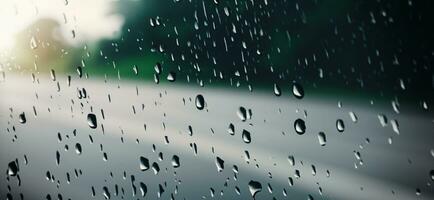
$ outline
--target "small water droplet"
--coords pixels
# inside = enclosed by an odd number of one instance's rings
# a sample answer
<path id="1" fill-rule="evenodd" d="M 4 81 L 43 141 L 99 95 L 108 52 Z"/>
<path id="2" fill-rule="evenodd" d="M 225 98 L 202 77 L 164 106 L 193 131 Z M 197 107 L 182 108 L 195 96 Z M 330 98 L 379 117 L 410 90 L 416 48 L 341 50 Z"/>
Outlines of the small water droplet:
<path id="1" fill-rule="evenodd" d="M 215 162 L 218 172 L 219 172 L 223 171 L 224 167 L 224 159 L 223 161 L 220 157 L 216 157 L 216 162 Z"/>
<path id="2" fill-rule="evenodd" d="M 95 114 L 89 113 L 87 116 L 87 120 L 89 127 L 93 129 L 97 128 L 97 120 Z"/>
<path id="3" fill-rule="evenodd" d="M 274 84 L 274 94 L 277 96 L 281 96 L 281 91 L 280 87 L 276 84 Z"/>
<path id="4" fill-rule="evenodd" d="M 242 138 L 244 142 L 248 144 L 249 143 L 251 142 L 251 135 L 249 131 L 245 130 L 243 130 L 242 133 Z"/>
<path id="5" fill-rule="evenodd" d="M 294 96 L 298 99 L 302 99 L 304 96 L 304 90 L 302 86 L 297 83 L 295 83 L 294 82 L 292 91 Z"/>
<path id="6" fill-rule="evenodd" d="M 306 128 L 304 120 L 303 120 L 299 118 L 300 119 L 295 120 L 294 124 L 294 128 L 297 134 L 302 135 L 305 133 Z"/>
<path id="7" fill-rule="evenodd" d="M 318 137 L 319 143 L 321 146 L 325 146 L 326 144 L 326 136 L 324 132 L 319 132 Z"/>
<path id="8" fill-rule="evenodd" d="M 205 106 L 205 102 L 204 97 L 200 94 L 198 95 L 197 95 L 195 100 L 196 108 L 199 110 L 203 110 L 203 109 Z"/>
<path id="9" fill-rule="evenodd" d="M 167 79 L 169 82 L 173 82 L 176 81 L 176 73 L 174 72 L 169 72 L 167 78 Z"/>
<path id="10" fill-rule="evenodd" d="M 174 168 L 178 168 L 180 165 L 179 157 L 176 155 L 175 154 L 172 158 L 172 165 Z"/>
<path id="11" fill-rule="evenodd" d="M 336 122 L 336 127 L 338 131 L 339 132 L 343 132 L 345 128 L 345 127 L 344 123 L 342 119 L 338 119 Z"/>

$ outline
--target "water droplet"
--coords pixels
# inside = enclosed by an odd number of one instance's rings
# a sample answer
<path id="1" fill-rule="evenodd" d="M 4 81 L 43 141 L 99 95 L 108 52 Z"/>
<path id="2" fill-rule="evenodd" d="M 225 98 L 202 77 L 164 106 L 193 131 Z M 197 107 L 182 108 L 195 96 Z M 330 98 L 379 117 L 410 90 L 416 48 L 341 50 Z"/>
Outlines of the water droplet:
<path id="1" fill-rule="evenodd" d="M 38 47 L 38 45 L 35 37 L 33 35 L 30 40 L 30 48 L 33 49 L 37 49 Z"/>
<path id="2" fill-rule="evenodd" d="M 13 161 L 9 163 L 8 166 L 7 174 L 10 176 L 16 176 L 19 170 L 16 162 L 14 161 Z"/>
<path id="3" fill-rule="evenodd" d="M 146 196 L 147 192 L 147 188 L 146 184 L 145 184 L 142 182 L 140 182 L 140 189 L 142 197 Z"/>
<path id="4" fill-rule="evenodd" d="M 56 151 L 56 164 L 59 165 L 60 165 L 60 155 L 59 151 Z"/>
<path id="5" fill-rule="evenodd" d="M 302 86 L 297 83 L 295 83 L 294 82 L 292 91 L 294 96 L 298 99 L 302 99 L 304 96 L 304 90 Z"/>
<path id="6" fill-rule="evenodd" d="M 228 132 L 230 135 L 234 135 L 235 133 L 235 128 L 233 124 L 231 123 L 230 123 L 228 128 Z"/>
<path id="7" fill-rule="evenodd" d="M 319 143 L 321 146 L 325 146 L 326 144 L 326 136 L 324 132 L 319 132 L 318 137 Z"/>
<path id="8" fill-rule="evenodd" d="M 95 114 L 89 113 L 87 116 L 87 120 L 89 127 L 93 129 L 97 128 L 97 120 Z"/>
<path id="9" fill-rule="evenodd" d="M 339 132 L 343 132 L 345 128 L 345 127 L 344 123 L 342 119 L 338 119 L 336 122 L 336 127 L 338 131 Z"/>
<path id="10" fill-rule="evenodd" d="M 154 162 L 151 167 L 152 167 L 152 171 L 153 170 L 155 175 L 157 175 L 159 173 L 160 169 L 159 165 L 157 164 L 159 163 Z"/>
<path id="11" fill-rule="evenodd" d="M 238 117 L 242 120 L 240 121 L 244 121 L 242 122 L 246 121 L 247 117 L 247 110 L 243 107 L 242 106 L 240 107 L 239 108 L 237 112 Z"/>
<path id="12" fill-rule="evenodd" d="M 295 160 L 294 156 L 290 155 L 289 157 L 288 155 L 288 161 L 292 167 L 293 166 L 295 165 Z"/>
<path id="13" fill-rule="evenodd" d="M 390 123 L 391 121 L 392 128 L 395 133 L 399 135 L 400 133 L 399 129 L 399 125 L 397 121 L 398 120 L 391 120 Z"/>
<path id="14" fill-rule="evenodd" d="M 379 114 L 378 117 L 379 120 L 381 125 L 383 126 L 381 127 L 385 127 L 386 126 L 388 122 L 387 117 L 383 114 Z"/>
<path id="15" fill-rule="evenodd" d="M 176 81 L 176 73 L 174 72 L 169 72 L 168 77 L 167 75 L 167 79 L 169 82 L 173 82 Z"/>
<path id="16" fill-rule="evenodd" d="M 23 124 L 26 123 L 26 117 L 24 112 L 20 114 L 19 115 L 19 122 Z"/>
<path id="17" fill-rule="evenodd" d="M 157 74 L 159 75 L 160 73 L 161 75 L 162 69 L 161 65 L 158 61 L 154 67 L 154 69 L 156 73 Z"/>
<path id="18" fill-rule="evenodd" d="M 248 186 L 250 193 L 254 199 L 256 195 L 256 194 L 260 192 L 261 192 L 262 188 L 262 186 L 260 182 L 255 181 L 251 180 L 248 184 Z"/>
<path id="19" fill-rule="evenodd" d="M 431 169 L 430 174 L 431 181 L 434 181 L 434 170 L 432 170 Z"/>
<path id="20" fill-rule="evenodd" d="M 248 144 L 249 143 L 251 142 L 251 135 L 249 131 L 245 130 L 243 130 L 242 133 L 242 138 L 244 142 Z"/>
<path id="21" fill-rule="evenodd" d="M 216 157 L 216 162 L 215 162 L 218 172 L 219 172 L 223 171 L 224 167 L 224 159 L 223 161 L 220 157 Z"/>
<path id="22" fill-rule="evenodd" d="M 110 193 L 107 187 L 105 185 L 103 188 L 103 195 L 105 199 L 110 199 L 111 197 Z"/>
<path id="23" fill-rule="evenodd" d="M 281 96 L 281 91 L 280 87 L 276 84 L 274 84 L 274 94 L 277 96 Z"/>
<path id="24" fill-rule="evenodd" d="M 205 102 L 204 97 L 200 94 L 196 96 L 195 103 L 198 110 L 203 110 L 203 109 L 205 106 Z"/>
<path id="25" fill-rule="evenodd" d="M 149 169 L 149 160 L 146 158 L 142 156 L 139 158 L 140 164 L 140 166 L 139 167 L 141 171 L 145 171 Z"/>
<path id="26" fill-rule="evenodd" d="M 358 117 L 357 116 L 354 112 L 350 111 L 349 114 L 351 118 L 351 119 L 355 124 L 358 120 Z"/>
<path id="27" fill-rule="evenodd" d="M 172 165 L 174 168 L 178 168 L 180 165 L 179 157 L 176 155 L 175 154 L 172 158 Z"/>
<path id="28" fill-rule="evenodd" d="M 306 128 L 304 120 L 303 120 L 299 118 L 300 119 L 297 119 L 294 123 L 294 128 L 297 134 L 302 135 L 305 133 Z"/>
<path id="29" fill-rule="evenodd" d="M 81 144 L 77 143 L 76 142 L 75 147 L 76 154 L 81 155 L 82 151 L 82 149 Z"/>

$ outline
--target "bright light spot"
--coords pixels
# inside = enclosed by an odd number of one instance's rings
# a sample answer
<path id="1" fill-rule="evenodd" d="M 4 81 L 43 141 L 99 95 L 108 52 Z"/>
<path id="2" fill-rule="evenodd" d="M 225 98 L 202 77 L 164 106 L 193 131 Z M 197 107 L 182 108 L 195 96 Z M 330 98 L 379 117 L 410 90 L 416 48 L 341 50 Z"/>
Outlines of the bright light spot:
<path id="1" fill-rule="evenodd" d="M 59 31 L 63 39 L 70 45 L 77 45 L 86 42 L 94 42 L 106 38 L 111 38 L 116 37 L 125 19 L 119 14 L 115 13 L 113 1 L 103 0 L 15 0 L 0 0 L 0 51 L 7 50 L 13 47 L 16 34 L 23 30 L 36 21 L 42 19 L 51 19 L 56 21 L 60 24 Z M 73 30 L 75 33 L 75 38 L 72 34 Z"/>

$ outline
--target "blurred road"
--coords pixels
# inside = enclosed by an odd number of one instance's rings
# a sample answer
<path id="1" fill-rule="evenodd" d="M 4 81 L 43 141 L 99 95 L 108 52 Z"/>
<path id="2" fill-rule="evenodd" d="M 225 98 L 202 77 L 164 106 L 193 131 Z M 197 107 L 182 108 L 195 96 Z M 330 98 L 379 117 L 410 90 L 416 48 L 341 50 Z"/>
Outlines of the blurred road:
<path id="1" fill-rule="evenodd" d="M 143 182 L 147 187 L 146 199 L 156 199 L 159 187 L 163 188 L 162 199 L 200 199 L 251 199 L 248 186 L 250 180 L 261 182 L 262 190 L 255 199 L 307 199 L 309 194 L 313 199 L 434 199 L 434 192 L 430 172 L 434 167 L 434 158 L 430 152 L 434 147 L 432 112 L 412 109 L 406 105 L 401 105 L 400 115 L 394 112 L 390 103 L 384 104 L 347 98 L 343 96 L 316 96 L 306 91 L 305 98 L 298 100 L 291 95 L 288 84 L 281 97 L 277 97 L 270 91 L 247 92 L 238 90 L 179 86 L 175 83 L 159 85 L 148 83 L 95 79 L 89 80 L 73 78 L 69 87 L 65 77 L 57 77 L 56 82 L 44 76 L 34 82 L 29 75 L 8 75 L 0 85 L 0 166 L 3 172 L 7 171 L 9 162 L 18 158 L 20 186 L 17 177 L 8 177 L 6 173 L 0 175 L 0 198 L 5 199 L 10 184 L 13 199 L 19 199 L 19 193 L 23 193 L 26 199 L 43 199 L 49 194 L 55 199 L 59 193 L 66 199 L 103 199 L 103 187 L 107 187 L 112 199 L 140 199 L 139 183 Z M 156 176 L 152 169 L 140 171 L 139 156 L 148 157 L 150 164 L 158 163 L 160 170 Z M 240 105 L 252 111 L 252 118 L 242 122 L 236 114 Z M 295 133 L 294 122 L 298 117 L 306 122 L 306 132 L 303 136 Z M 203 94 L 207 106 L 203 110 L 198 110 L 195 105 L 196 94 Z M 92 130 L 88 125 L 87 116 L 90 112 L 96 115 L 98 127 Z M 336 128 L 336 119 L 343 119 L 346 131 L 339 133 Z M 242 134 L 244 129 L 251 133 L 251 143 L 243 143 Z M 321 131 L 326 133 L 326 146 L 319 145 L 318 135 Z M 216 156 L 224 160 L 224 168 L 220 173 L 216 166 Z M 179 156 L 180 168 L 172 167 L 171 160 L 173 155 Z M 388 123 L 383 128 L 377 114 L 387 115 Z M 399 125 L 399 134 L 393 131 L 391 120 L 396 120 Z M 79 99 L 78 91 L 84 87 L 88 97 Z M 231 122 L 235 128 L 235 135 L 230 135 L 227 130 Z M 79 156 L 74 148 L 77 142 L 82 146 L 82 152 Z M 19 115 L 24 111 L 27 123 L 20 123 Z M 287 159 L 291 154 L 296 159 L 293 167 Z M 353 122 L 349 114 L 350 110 L 355 113 L 358 120 Z M 45 179 L 47 170 L 54 177 L 54 181 Z M 60 153 L 60 165 L 56 165 L 56 150 Z M 234 164 L 239 168 L 236 180 L 233 169 Z M 245 150 L 249 152 L 250 158 L 246 163 Z M 289 186 L 288 177 L 292 177 L 294 185 Z M 197 144 L 197 156 L 191 147 Z M 189 135 L 188 126 L 192 126 L 193 134 Z M 337 106 L 338 100 L 342 102 L 342 109 Z M 134 186 L 138 191 L 133 198 Z M 96 195 L 92 198 L 92 186 Z M 108 160 L 102 159 L 105 152 Z M 63 140 L 57 139 L 59 132 Z M 70 173 L 70 183 L 66 180 Z M 119 192 L 116 197 L 116 184 Z M 160 151 L 163 157 L 159 161 Z M 238 186 L 240 194 L 235 191 Z M 316 170 L 313 174 L 312 165 Z"/>

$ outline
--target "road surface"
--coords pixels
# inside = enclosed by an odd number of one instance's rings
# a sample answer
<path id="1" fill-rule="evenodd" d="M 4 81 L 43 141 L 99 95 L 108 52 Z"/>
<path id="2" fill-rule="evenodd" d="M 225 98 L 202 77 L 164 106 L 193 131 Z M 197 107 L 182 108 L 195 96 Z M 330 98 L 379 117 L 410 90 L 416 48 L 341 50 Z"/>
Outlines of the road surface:
<path id="1" fill-rule="evenodd" d="M 17 177 L 2 173 L 0 180 L 0 198 L 5 199 L 8 193 L 18 200 L 21 192 L 25 199 L 45 199 L 48 194 L 55 200 L 59 194 L 65 199 L 103 199 L 108 196 L 112 199 L 157 199 L 160 190 L 162 199 L 252 199 L 248 184 L 252 180 L 260 183 L 263 189 L 255 195 L 256 199 L 367 199 L 434 199 L 433 183 L 430 171 L 434 169 L 434 158 L 431 152 L 434 147 L 433 120 L 432 112 L 414 109 L 402 104 L 399 114 L 395 112 L 390 104 L 371 103 L 367 100 L 356 101 L 342 96 L 315 96 L 307 91 L 303 100 L 296 99 L 287 88 L 279 98 L 271 92 L 261 91 L 250 92 L 238 90 L 179 86 L 175 83 L 159 85 L 141 82 L 110 80 L 106 81 L 96 78 L 87 80 L 73 77 L 69 87 L 65 77 L 57 77 L 56 81 L 42 75 L 33 82 L 29 75 L 14 75 L 9 73 L 0 84 L 0 168 L 8 173 L 8 164 L 17 160 L 18 168 Z M 306 130 L 302 136 L 294 131 L 294 121 L 299 118 L 305 120 Z M 236 113 L 240 106 L 252 111 L 252 117 L 243 122 Z M 196 109 L 195 96 L 202 93 L 206 103 L 204 110 Z M 91 129 L 86 118 L 90 112 L 96 115 L 97 129 Z M 140 157 L 148 158 L 150 169 L 142 171 L 140 167 Z M 243 129 L 251 133 L 251 143 L 246 143 L 242 138 Z M 324 132 L 326 136 L 325 146 L 319 145 L 318 132 Z M 343 132 L 337 131 L 336 122 L 339 118 L 343 120 L 345 127 Z M 171 158 L 175 155 L 179 157 L 179 167 L 173 167 Z M 87 98 L 79 98 L 78 90 L 86 89 Z M 224 161 L 222 168 L 219 172 L 216 162 L 217 157 Z M 380 123 L 379 114 L 388 117 L 385 126 Z M 399 134 L 393 129 L 392 119 L 399 123 Z M 140 182 L 146 185 L 146 195 L 142 198 Z M 232 123 L 236 134 L 229 134 L 228 127 Z M 156 175 L 152 167 L 153 163 L 160 169 Z M 20 115 L 24 111 L 26 122 L 20 121 Z M 355 113 L 357 121 L 353 121 L 349 112 Z M 80 155 L 75 148 L 77 142 L 81 147 Z M 294 166 L 289 161 L 288 156 L 294 156 Z M 338 101 L 342 101 L 342 107 L 338 108 Z M 56 151 L 60 155 L 57 162 Z M 190 136 L 189 125 L 193 131 Z M 291 177 L 293 185 L 288 184 Z"/>

